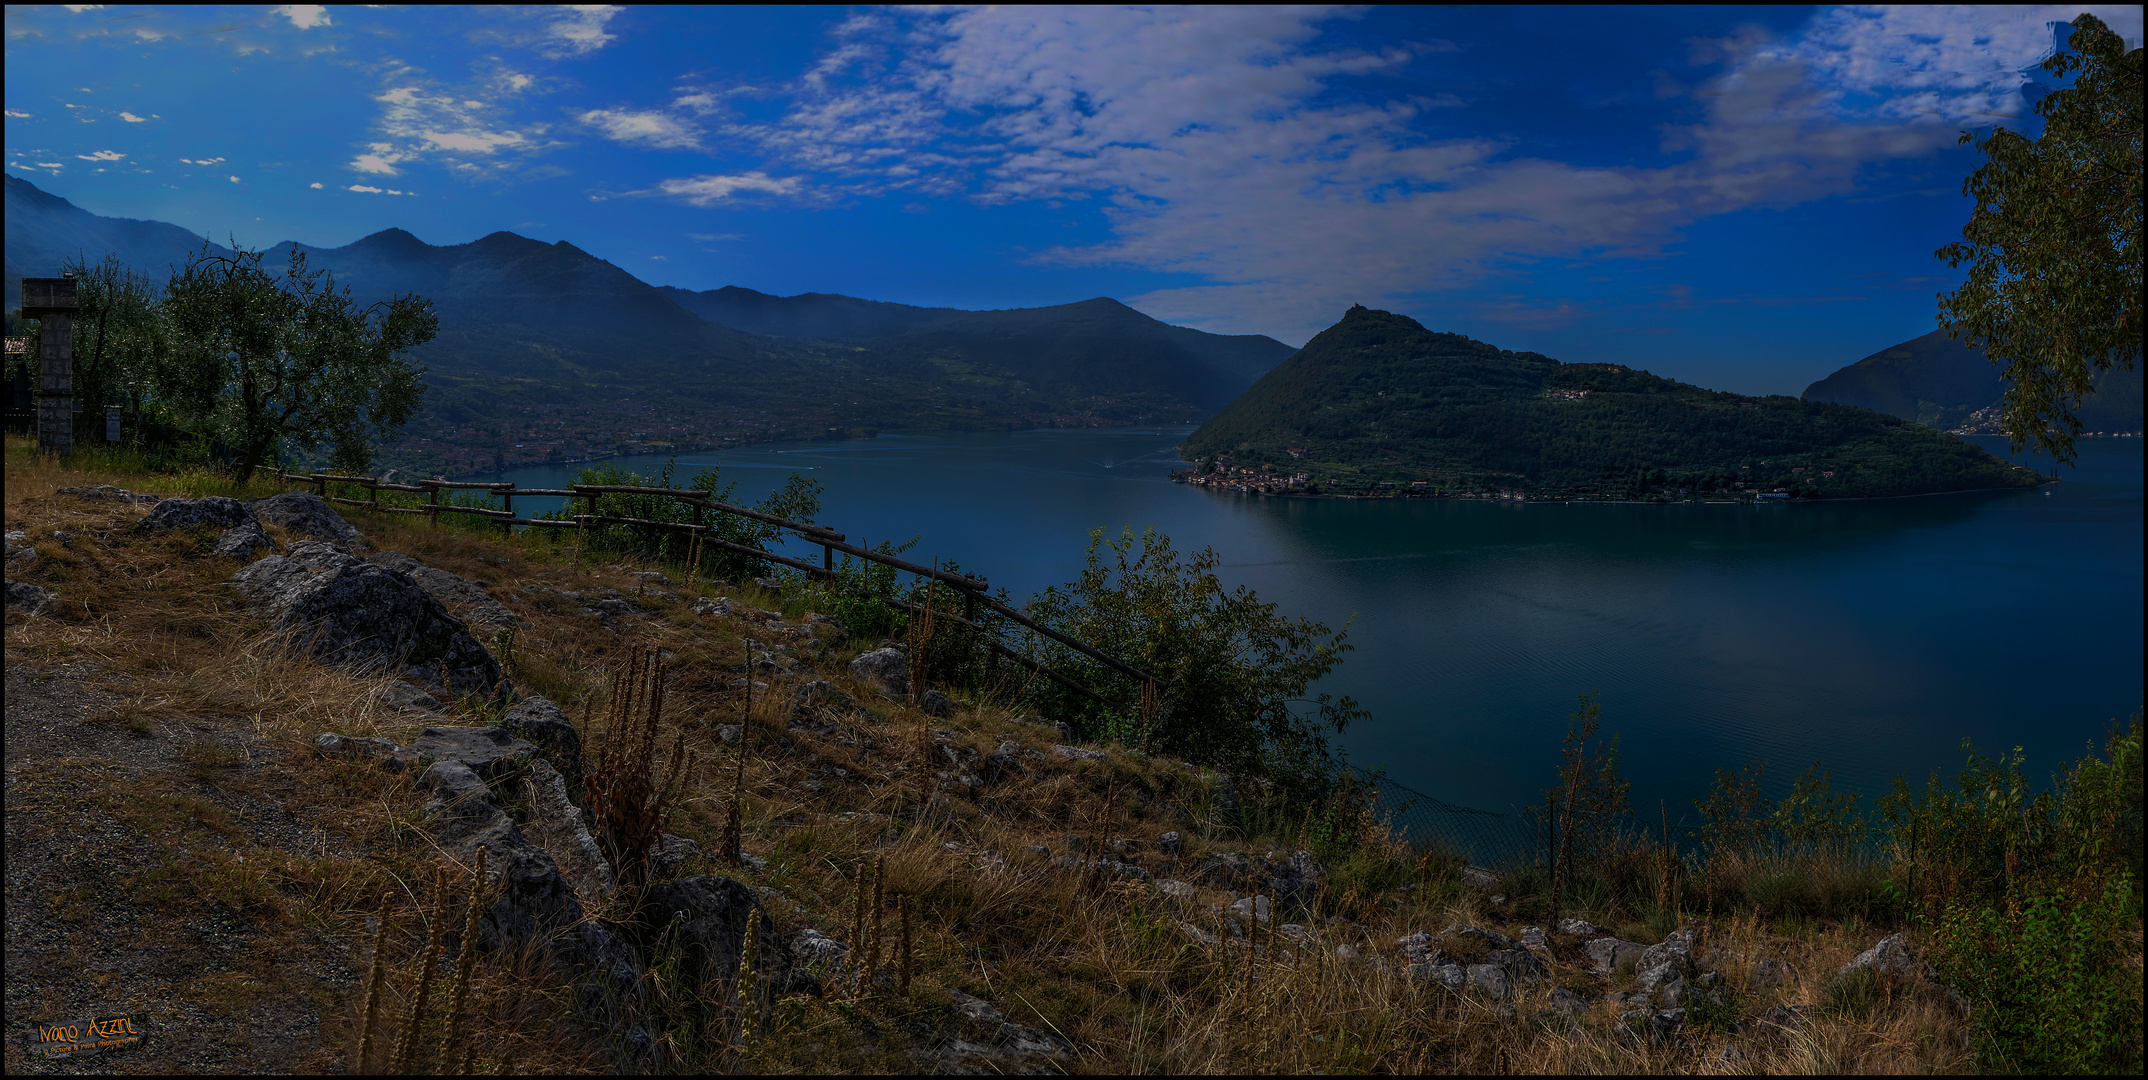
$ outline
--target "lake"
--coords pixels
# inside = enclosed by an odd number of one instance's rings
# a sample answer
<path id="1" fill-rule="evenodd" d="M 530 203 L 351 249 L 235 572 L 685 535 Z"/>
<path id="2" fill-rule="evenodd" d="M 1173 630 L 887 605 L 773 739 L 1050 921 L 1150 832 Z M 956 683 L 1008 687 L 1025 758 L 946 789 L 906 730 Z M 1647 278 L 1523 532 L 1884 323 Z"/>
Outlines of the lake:
<path id="1" fill-rule="evenodd" d="M 1768 760 L 1771 795 L 1813 760 L 1825 760 L 1839 783 L 1876 794 L 1894 774 L 1957 768 L 1965 736 L 1987 752 L 2024 746 L 2032 775 L 2041 779 L 2141 707 L 2143 680 L 2143 450 L 2139 439 L 2084 440 L 2064 482 L 2037 490 L 1795 505 L 1630 505 L 1267 498 L 1210 492 L 1167 482 L 1187 427 L 886 436 L 871 441 L 775 444 L 681 456 L 677 483 L 712 465 L 754 502 L 798 470 L 823 485 L 822 522 L 864 541 L 919 539 L 912 560 L 952 559 L 1018 598 L 1076 576 L 1088 530 L 1159 527 L 1182 552 L 1214 546 L 1226 584 L 1248 586 L 1286 612 L 1349 627 L 1355 650 L 1320 689 L 1353 696 L 1374 714 L 1339 740 L 1353 762 L 1452 803 L 1501 811 L 1540 800 L 1577 695 L 1599 690 L 1606 732 L 1619 733 L 1636 808 L 1668 800 L 1674 820 L 1705 792 L 1715 768 Z M 583 466 L 568 464 L 479 477 L 556 488 Z M 644 474 L 661 469 L 662 455 L 613 459 Z M 1997 454 L 2004 440 L 1975 440 Z"/>

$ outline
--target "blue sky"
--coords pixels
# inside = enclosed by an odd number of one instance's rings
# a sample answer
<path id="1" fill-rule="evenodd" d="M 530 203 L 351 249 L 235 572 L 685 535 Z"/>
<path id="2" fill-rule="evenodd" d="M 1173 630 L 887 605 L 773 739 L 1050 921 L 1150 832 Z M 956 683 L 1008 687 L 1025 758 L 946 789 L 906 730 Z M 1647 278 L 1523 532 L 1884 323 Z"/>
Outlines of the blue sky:
<path id="1" fill-rule="evenodd" d="M 159 219 L 256 247 L 289 239 L 334 247 L 394 225 L 435 244 L 463 243 L 500 229 L 575 244 L 655 284 L 827 293 L 963 308 L 1034 306 L 1111 295 L 1168 322 L 1302 343 L 1355 302 L 1404 312 L 1431 326 L 1571 361 L 1619 362 L 1727 390 L 1791 393 L 1849 361 L 1934 328 L 1934 294 L 1959 280 L 1931 251 L 1955 238 L 1969 208 L 1958 189 L 1978 158 L 1956 135 L 2026 118 L 2058 25 L 2089 9 L 2139 47 L 2140 7 L 1809 8 L 1282 8 L 1120 9 L 151 7 L 77 6 L 6 9 L 5 153 L 8 170 L 99 214 Z"/>

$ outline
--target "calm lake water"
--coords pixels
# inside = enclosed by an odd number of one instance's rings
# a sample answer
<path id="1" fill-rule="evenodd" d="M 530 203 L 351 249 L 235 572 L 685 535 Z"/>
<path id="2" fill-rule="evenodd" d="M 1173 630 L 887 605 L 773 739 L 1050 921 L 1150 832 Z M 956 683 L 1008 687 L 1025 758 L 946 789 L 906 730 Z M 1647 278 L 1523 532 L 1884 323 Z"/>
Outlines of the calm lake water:
<path id="1" fill-rule="evenodd" d="M 1548 783 L 1576 695 L 1600 690 L 1606 731 L 1620 733 L 1637 808 L 1668 798 L 1674 819 L 1705 791 L 1714 768 L 1767 759 L 1776 795 L 1803 766 L 1824 759 L 1840 783 L 1877 793 L 1891 776 L 1957 768 L 1965 736 L 1987 751 L 2024 746 L 2033 776 L 2046 776 L 2141 706 L 2143 687 L 2143 460 L 2140 440 L 2087 440 L 2063 483 L 2031 491 L 1808 505 L 1645 506 L 1290 499 L 1217 494 L 1167 482 L 1187 427 L 877 438 L 866 442 L 778 444 L 681 456 L 676 481 L 714 465 L 753 502 L 798 470 L 823 484 L 823 522 L 865 541 L 921 539 L 910 559 L 953 559 L 1018 597 L 1076 576 L 1088 530 L 1159 527 L 1182 552 L 1214 546 L 1227 584 L 1248 586 L 1286 612 L 1349 627 L 1355 650 L 1321 689 L 1353 696 L 1374 715 L 1341 739 L 1352 760 L 1447 801 L 1496 811 L 1533 803 Z M 528 486 L 563 486 L 580 465 L 515 470 L 495 477 Z M 617 459 L 624 467 L 654 473 L 664 456 Z"/>

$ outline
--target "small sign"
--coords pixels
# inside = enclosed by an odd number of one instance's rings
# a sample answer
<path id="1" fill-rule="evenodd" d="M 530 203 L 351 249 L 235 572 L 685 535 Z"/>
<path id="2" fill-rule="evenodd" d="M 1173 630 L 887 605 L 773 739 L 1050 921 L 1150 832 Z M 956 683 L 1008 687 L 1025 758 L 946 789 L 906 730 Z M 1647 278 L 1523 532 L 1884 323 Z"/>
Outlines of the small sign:
<path id="1" fill-rule="evenodd" d="M 111 443 L 117 443 L 121 441 L 121 406 L 108 406 L 106 410 L 106 442 Z"/>
<path id="2" fill-rule="evenodd" d="M 28 341 L 27 337 L 17 336 L 6 336 L 5 341 L 5 355 L 27 355 L 28 351 L 27 345 Z"/>
<path id="3" fill-rule="evenodd" d="M 53 1060 L 92 1056 L 100 1052 L 138 1046 L 142 1039 L 142 1033 L 129 1016 L 95 1017 L 78 1022 L 38 1026 L 30 1047 L 37 1057 Z"/>

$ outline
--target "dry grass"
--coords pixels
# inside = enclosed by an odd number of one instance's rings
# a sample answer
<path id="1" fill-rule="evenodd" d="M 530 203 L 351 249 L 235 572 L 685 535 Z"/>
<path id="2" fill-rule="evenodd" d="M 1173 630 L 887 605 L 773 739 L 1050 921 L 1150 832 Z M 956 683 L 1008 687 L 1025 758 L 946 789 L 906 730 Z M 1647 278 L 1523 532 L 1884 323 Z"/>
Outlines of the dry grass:
<path id="1" fill-rule="evenodd" d="M 1785 986 L 1737 994 L 1742 1034 L 1694 1033 L 1667 1047 L 1634 1039 L 1602 1005 L 1576 1025 L 1539 1015 L 1553 986 L 1599 998 L 1632 976 L 1591 976 L 1575 941 L 1554 937 L 1550 979 L 1522 989 L 1512 1011 L 1402 977 L 1395 938 L 1460 922 L 1519 930 L 1481 895 L 1401 847 L 1360 856 L 1393 863 L 1415 888 L 1334 894 L 1285 917 L 1305 930 L 1233 938 L 1218 911 L 1234 897 L 1204 889 L 1188 900 L 1047 863 L 1074 833 L 1094 852 L 1117 840 L 1148 854 L 1167 829 L 1186 835 L 1185 868 L 1213 851 L 1287 849 L 1296 836 L 1237 835 L 1210 817 L 1213 777 L 1114 747 L 1099 761 L 1067 762 L 1048 753 L 1056 735 L 1002 707 L 971 704 L 940 720 L 850 681 L 846 661 L 877 642 L 836 641 L 795 675 L 736 671 L 758 623 L 691 615 L 693 595 L 726 595 L 768 608 L 781 598 L 706 580 L 665 587 L 674 598 L 641 597 L 650 614 L 607 623 L 548 590 L 637 592 L 636 564 L 542 536 L 510 536 L 347 510 L 373 543 L 480 582 L 521 615 L 514 680 L 583 718 L 612 710 L 622 656 L 657 649 L 667 674 L 646 746 L 697 751 L 663 829 L 699 842 L 706 855 L 678 873 L 730 873 L 767 890 L 778 930 L 808 927 L 849 942 L 867 868 L 866 925 L 880 924 L 882 984 L 830 981 L 828 998 L 781 1002 L 742 1053 L 677 1063 L 772 1072 L 927 1071 L 933 1032 L 987 1038 L 952 1011 L 945 990 L 963 989 L 1075 1047 L 1060 1065 L 1077 1072 L 1603 1072 L 1964 1071 L 1963 1021 L 1929 989 L 1887 986 L 1869 1012 L 1828 1012 L 1823 980 L 1878 932 L 1808 921 L 1782 926 L 1723 914 L 1705 933 L 1735 988 L 1762 957 L 1787 962 L 1797 976 Z M 405 777 L 311 751 L 320 731 L 410 740 L 420 724 L 377 704 L 382 679 L 363 679 L 296 659 L 231 601 L 231 562 L 206 556 L 208 537 L 131 534 L 140 509 L 53 494 L 80 483 L 169 491 L 158 478 L 76 471 L 29 460 L 9 441 L 6 528 L 73 534 L 66 545 L 43 540 L 33 579 L 62 595 L 61 608 L 34 620 L 8 614 L 8 668 L 95 670 L 112 701 L 81 722 L 138 755 L 79 760 L 18 778 L 10 734 L 10 862 L 16 864 L 15 829 L 95 812 L 150 842 L 142 859 L 112 875 L 115 900 L 151 927 L 207 906 L 239 921 L 258 961 L 186 991 L 229 1010 L 287 990 L 288 971 L 312 955 L 333 956 L 346 975 L 313 987 L 319 1052 L 288 1067 L 340 1070 L 359 1047 L 376 939 L 387 960 L 379 1007 L 384 1029 L 416 1007 L 419 968 L 439 919 L 461 920 L 470 870 L 449 865 L 419 830 L 421 801 Z M 566 1022 L 568 988 L 537 959 L 491 957 L 469 971 L 466 1027 L 498 1034 L 471 1045 L 476 1070 L 583 1071 L 602 1061 Z M 795 688 L 818 677 L 834 681 L 863 707 L 826 713 L 826 734 L 788 724 Z M 1044 755 L 1021 757 L 1028 774 L 972 792 L 953 782 L 1006 736 Z M 1774 1004 L 1809 1005 L 1810 1024 L 1780 1032 L 1755 1021 Z M 741 741 L 717 738 L 746 710 L 740 676 L 763 680 Z M 722 865 L 736 792 L 737 841 L 765 870 Z M 100 878 L 55 878 L 55 889 L 100 890 Z M 1182 924 L 1224 934 L 1222 945 L 1202 945 Z M 231 1068 L 268 1067 L 237 1054 Z"/>

